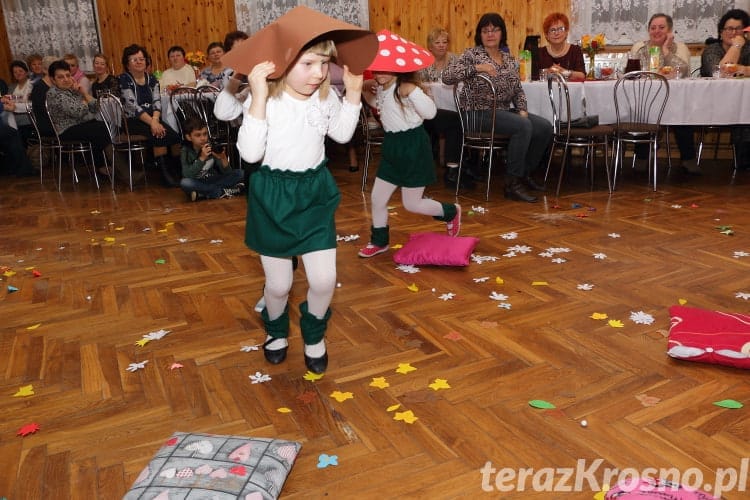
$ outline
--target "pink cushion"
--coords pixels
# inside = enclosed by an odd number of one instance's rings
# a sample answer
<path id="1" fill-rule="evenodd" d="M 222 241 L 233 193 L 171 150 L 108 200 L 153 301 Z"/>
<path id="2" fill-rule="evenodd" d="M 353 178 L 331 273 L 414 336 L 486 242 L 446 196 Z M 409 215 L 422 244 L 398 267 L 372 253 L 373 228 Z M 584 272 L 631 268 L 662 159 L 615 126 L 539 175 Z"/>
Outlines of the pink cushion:
<path id="1" fill-rule="evenodd" d="M 714 500 L 717 498 L 702 491 L 696 490 L 660 479 L 648 478 L 641 478 L 624 481 L 618 484 L 606 493 L 605 500 L 638 500 L 651 498 L 663 500 Z"/>
<path id="2" fill-rule="evenodd" d="M 401 264 L 451 266 L 467 266 L 470 261 L 470 256 L 480 239 L 473 237 L 451 237 L 446 234 L 430 233 L 414 233 L 403 247 L 394 253 L 393 258 L 396 263 Z"/>
<path id="3" fill-rule="evenodd" d="M 728 313 L 681 306 L 672 306 L 669 310 L 671 321 L 668 346 L 668 354 L 675 358 L 693 361 L 726 365 L 739 368 L 750 369 L 750 315 L 735 313 Z"/>

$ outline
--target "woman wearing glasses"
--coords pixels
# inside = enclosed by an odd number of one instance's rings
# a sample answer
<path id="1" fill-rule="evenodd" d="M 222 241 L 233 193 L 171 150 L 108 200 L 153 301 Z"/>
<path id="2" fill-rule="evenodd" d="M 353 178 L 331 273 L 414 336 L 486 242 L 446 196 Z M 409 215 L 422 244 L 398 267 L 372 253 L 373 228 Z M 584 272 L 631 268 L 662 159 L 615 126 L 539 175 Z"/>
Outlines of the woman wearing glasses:
<path id="1" fill-rule="evenodd" d="M 533 77 L 537 79 L 540 69 L 546 69 L 550 72 L 561 73 L 566 79 L 577 81 L 585 79 L 585 67 L 583 53 L 579 45 L 571 44 L 566 40 L 569 29 L 569 19 L 565 14 L 557 12 L 548 15 L 543 22 L 543 28 L 547 45 L 538 51 L 538 57 L 532 61 L 533 68 L 532 73 Z"/>
<path id="2" fill-rule="evenodd" d="M 536 183 L 532 177 L 546 156 L 553 132 L 550 122 L 541 117 L 528 113 L 526 97 L 521 84 L 517 60 L 503 49 L 507 44 L 507 32 L 504 20 L 498 13 L 487 13 L 480 18 L 475 31 L 475 47 L 468 49 L 443 71 L 443 82 L 448 85 L 454 85 L 461 81 L 472 79 L 479 73 L 486 74 L 492 81 L 497 93 L 495 124 L 496 133 L 510 136 L 507 154 L 505 197 L 510 199 L 535 203 L 538 199 L 526 189 L 543 191 L 543 187 Z M 492 101 L 492 89 L 483 85 L 479 91 L 480 110 L 490 117 L 489 105 Z"/>

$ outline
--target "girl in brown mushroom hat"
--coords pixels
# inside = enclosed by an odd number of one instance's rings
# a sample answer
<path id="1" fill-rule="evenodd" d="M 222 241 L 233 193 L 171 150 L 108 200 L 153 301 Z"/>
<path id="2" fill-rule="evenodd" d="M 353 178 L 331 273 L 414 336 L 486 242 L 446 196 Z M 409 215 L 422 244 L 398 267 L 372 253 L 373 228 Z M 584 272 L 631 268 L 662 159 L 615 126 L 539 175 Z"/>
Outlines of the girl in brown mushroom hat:
<path id="1" fill-rule="evenodd" d="M 372 33 L 303 7 L 297 7 L 247 40 L 238 43 L 225 57 L 235 56 L 224 63 L 249 76 L 250 95 L 243 104 L 243 121 L 238 134 L 237 147 L 243 159 L 249 163 L 262 162 L 262 166 L 249 178 L 246 245 L 260 254 L 266 279 L 264 293 L 266 306 L 261 313 L 267 335 L 264 347 L 265 359 L 275 365 L 286 358 L 289 330 L 288 297 L 292 284 L 292 256 L 299 255 L 303 261 L 309 285 L 307 300 L 300 305 L 300 328 L 304 342 L 304 356 L 307 369 L 322 374 L 327 368 L 328 358 L 324 336 L 331 313 L 329 306 L 336 286 L 336 235 L 334 214 L 340 200 L 340 193 L 326 165 L 324 142 L 326 136 L 342 144 L 349 141 L 359 121 L 362 78 L 361 73 L 375 55 L 377 41 Z M 328 65 L 336 58 L 345 68 L 343 79 L 346 91 L 343 103 L 329 87 Z"/>

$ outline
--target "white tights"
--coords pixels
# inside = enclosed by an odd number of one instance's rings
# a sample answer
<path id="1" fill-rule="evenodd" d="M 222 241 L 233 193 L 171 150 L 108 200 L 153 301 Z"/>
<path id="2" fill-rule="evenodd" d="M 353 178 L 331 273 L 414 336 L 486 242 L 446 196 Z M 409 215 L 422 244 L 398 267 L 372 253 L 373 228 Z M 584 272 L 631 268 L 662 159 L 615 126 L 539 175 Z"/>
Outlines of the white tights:
<path id="1" fill-rule="evenodd" d="M 372 215 L 372 226 L 378 228 L 388 226 L 388 202 L 398 186 L 376 177 L 371 195 Z M 440 217 L 444 216 L 442 204 L 434 200 L 424 198 L 423 195 L 425 187 L 419 187 L 413 188 L 401 187 L 402 201 L 404 208 L 410 212 L 436 217 Z"/>

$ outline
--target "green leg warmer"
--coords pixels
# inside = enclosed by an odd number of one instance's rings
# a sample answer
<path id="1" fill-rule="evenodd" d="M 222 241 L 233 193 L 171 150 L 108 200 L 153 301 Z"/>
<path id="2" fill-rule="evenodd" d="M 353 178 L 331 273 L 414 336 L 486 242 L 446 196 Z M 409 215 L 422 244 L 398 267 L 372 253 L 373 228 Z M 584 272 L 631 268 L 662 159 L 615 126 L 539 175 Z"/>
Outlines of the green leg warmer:
<path id="1" fill-rule="evenodd" d="M 265 307 L 261 313 L 267 335 L 268 335 L 274 338 L 287 338 L 289 334 L 289 325 L 288 304 L 281 316 L 273 320 L 270 320 L 266 309 Z"/>
<path id="2" fill-rule="evenodd" d="M 312 314 L 308 312 L 308 305 L 306 301 L 300 304 L 301 319 L 300 317 L 300 328 L 305 345 L 313 345 L 319 343 L 323 338 L 327 327 L 327 323 L 331 315 L 331 310 L 329 307 L 322 319 L 317 318 Z"/>
<path id="3" fill-rule="evenodd" d="M 443 210 L 443 216 L 435 216 L 434 219 L 445 222 L 449 222 L 453 220 L 457 212 L 456 205 L 452 203 L 441 203 Z"/>
<path id="4" fill-rule="evenodd" d="M 381 247 L 389 245 L 389 226 L 384 227 L 371 227 L 371 237 L 370 241 L 373 245 Z"/>

